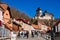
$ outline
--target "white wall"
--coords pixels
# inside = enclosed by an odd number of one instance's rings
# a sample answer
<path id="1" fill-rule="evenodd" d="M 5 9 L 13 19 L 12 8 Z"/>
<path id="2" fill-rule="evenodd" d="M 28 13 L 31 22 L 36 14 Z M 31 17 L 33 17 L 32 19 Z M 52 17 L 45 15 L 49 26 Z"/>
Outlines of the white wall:
<path id="1" fill-rule="evenodd" d="M 60 22 L 58 25 L 58 32 L 60 32 Z"/>
<path id="2" fill-rule="evenodd" d="M 2 12 L 0 9 L 0 20 L 2 20 L 3 19 Z"/>
<path id="3" fill-rule="evenodd" d="M 51 16 L 46 16 L 40 17 L 39 15 L 39 19 L 47 19 L 47 20 L 51 19 Z"/>

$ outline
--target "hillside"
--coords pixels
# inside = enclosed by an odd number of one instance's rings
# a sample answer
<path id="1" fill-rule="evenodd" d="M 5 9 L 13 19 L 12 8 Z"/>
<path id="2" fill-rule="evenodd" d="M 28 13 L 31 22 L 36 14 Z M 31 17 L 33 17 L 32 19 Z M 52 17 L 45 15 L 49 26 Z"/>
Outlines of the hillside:
<path id="1" fill-rule="evenodd" d="M 19 18 L 23 18 L 29 20 L 30 20 L 30 17 L 24 13 L 14 8 L 10 8 L 12 16 L 12 18 L 17 18 L 15 19 Z"/>

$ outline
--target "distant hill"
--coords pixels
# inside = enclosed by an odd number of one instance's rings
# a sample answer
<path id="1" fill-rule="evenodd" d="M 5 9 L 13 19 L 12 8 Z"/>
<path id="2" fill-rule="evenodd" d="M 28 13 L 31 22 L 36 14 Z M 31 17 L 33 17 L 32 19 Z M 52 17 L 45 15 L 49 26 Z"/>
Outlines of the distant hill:
<path id="1" fill-rule="evenodd" d="M 12 18 L 17 18 L 15 19 L 19 18 L 23 18 L 29 20 L 30 20 L 30 17 L 24 13 L 14 8 L 10 8 L 12 16 Z"/>

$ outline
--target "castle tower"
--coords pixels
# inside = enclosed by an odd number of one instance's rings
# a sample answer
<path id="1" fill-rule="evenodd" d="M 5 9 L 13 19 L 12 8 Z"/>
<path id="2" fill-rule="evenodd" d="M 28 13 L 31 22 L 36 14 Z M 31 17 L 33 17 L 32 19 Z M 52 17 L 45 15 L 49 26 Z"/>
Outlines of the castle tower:
<path id="1" fill-rule="evenodd" d="M 36 14 L 35 19 L 36 19 L 42 16 L 42 9 L 38 7 L 36 11 Z"/>
<path id="2" fill-rule="evenodd" d="M 36 16 L 42 16 L 42 9 L 41 8 L 37 8 L 36 12 Z"/>

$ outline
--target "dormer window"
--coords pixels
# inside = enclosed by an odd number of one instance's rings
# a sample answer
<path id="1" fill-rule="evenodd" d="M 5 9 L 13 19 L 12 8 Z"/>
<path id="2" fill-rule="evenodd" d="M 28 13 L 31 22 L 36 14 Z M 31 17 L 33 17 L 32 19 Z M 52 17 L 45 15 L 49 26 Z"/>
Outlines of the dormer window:
<path id="1" fill-rule="evenodd" d="M 8 15 L 7 13 L 6 15 Z"/>

